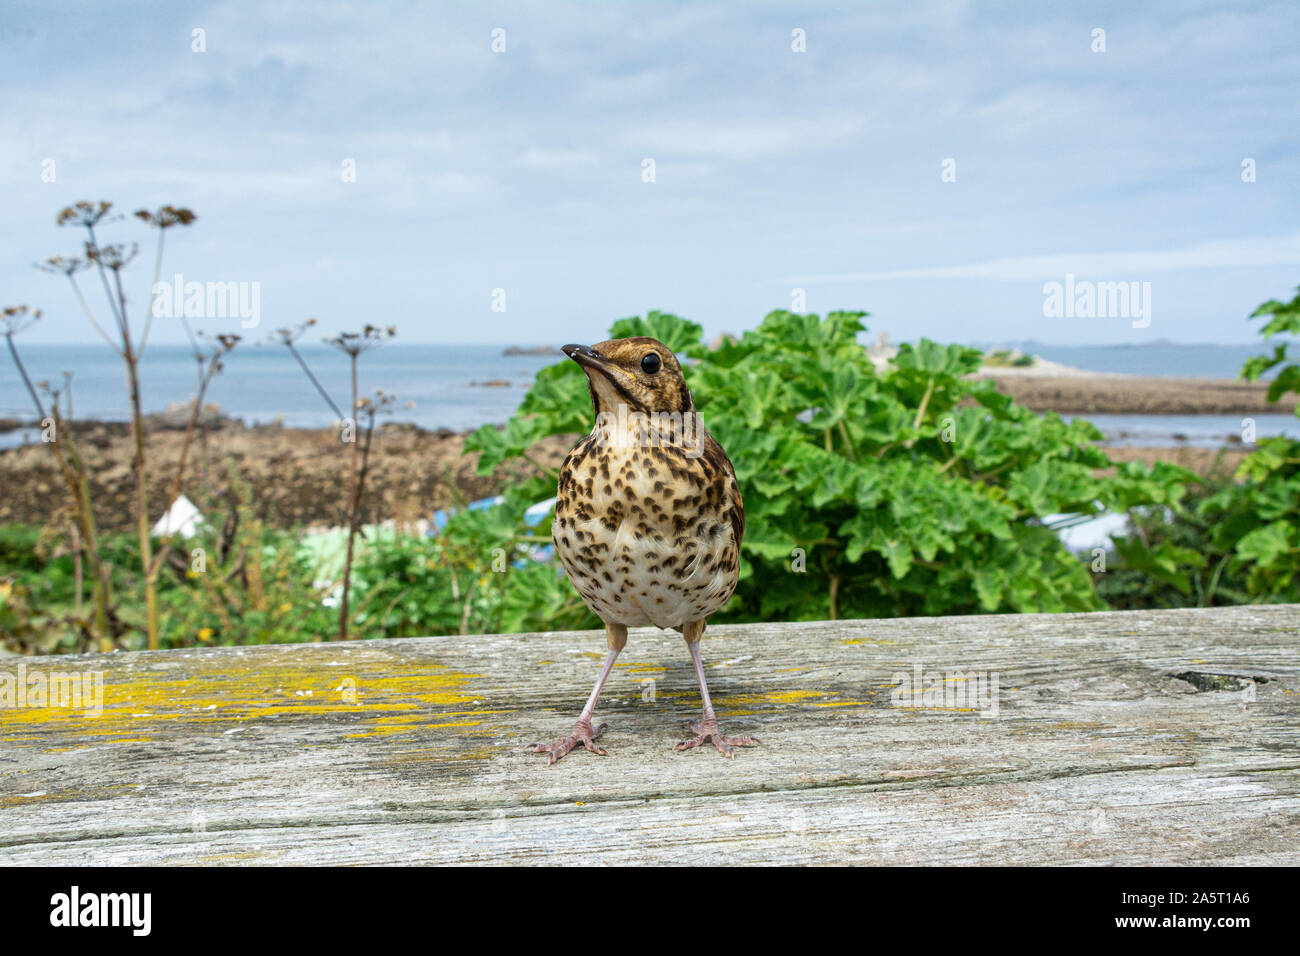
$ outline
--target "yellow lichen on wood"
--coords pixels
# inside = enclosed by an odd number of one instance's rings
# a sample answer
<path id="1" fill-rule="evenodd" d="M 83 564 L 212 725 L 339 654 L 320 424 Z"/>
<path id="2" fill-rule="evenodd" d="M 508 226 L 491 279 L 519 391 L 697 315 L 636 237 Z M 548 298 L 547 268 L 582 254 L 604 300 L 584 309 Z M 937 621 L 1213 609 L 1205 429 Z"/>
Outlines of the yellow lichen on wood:
<path id="1" fill-rule="evenodd" d="M 447 716 L 472 716 L 481 713 L 464 707 L 482 698 L 468 686 L 481 675 L 457 671 L 435 663 L 422 663 L 393 675 L 390 660 L 358 659 L 337 667 L 315 665 L 310 657 L 265 661 L 251 655 L 228 653 L 190 661 L 194 668 L 185 677 L 173 677 L 164 669 L 110 667 L 104 668 L 99 712 L 50 705 L 7 708 L 0 712 L 0 732 L 6 742 L 34 745 L 57 739 L 61 750 L 69 750 L 67 735 L 105 742 L 146 741 L 154 738 L 140 734 L 156 721 L 218 726 L 270 719 L 309 719 L 332 715 L 355 719 L 360 727 L 386 728 L 393 719 L 412 727 L 426 724 L 472 726 L 479 721 L 446 721 Z M 67 672 L 56 660 L 25 664 L 28 676 Z"/>

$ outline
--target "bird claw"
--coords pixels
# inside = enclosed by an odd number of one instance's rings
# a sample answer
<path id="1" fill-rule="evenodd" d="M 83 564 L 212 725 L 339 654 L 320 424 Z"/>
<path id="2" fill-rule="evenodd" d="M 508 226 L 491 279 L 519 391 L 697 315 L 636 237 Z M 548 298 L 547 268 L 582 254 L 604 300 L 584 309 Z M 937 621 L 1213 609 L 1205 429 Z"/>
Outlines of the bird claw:
<path id="1" fill-rule="evenodd" d="M 586 719 L 579 719 L 575 724 L 573 731 L 570 735 L 552 744 L 547 745 L 535 744 L 530 746 L 533 753 L 549 753 L 549 763 L 553 764 L 572 750 L 581 742 L 588 751 L 601 756 L 608 756 L 608 751 L 593 742 L 607 729 L 607 724 L 602 724 L 593 731 L 590 721 Z"/>
<path id="2" fill-rule="evenodd" d="M 696 732 L 696 736 L 690 739 L 676 744 L 674 749 L 682 751 L 698 747 L 711 740 L 717 750 L 725 756 L 734 759 L 733 747 L 739 746 L 744 747 L 760 745 L 760 740 L 748 736 L 728 737 L 722 734 L 715 717 L 711 715 L 701 720 L 691 721 L 691 729 Z"/>

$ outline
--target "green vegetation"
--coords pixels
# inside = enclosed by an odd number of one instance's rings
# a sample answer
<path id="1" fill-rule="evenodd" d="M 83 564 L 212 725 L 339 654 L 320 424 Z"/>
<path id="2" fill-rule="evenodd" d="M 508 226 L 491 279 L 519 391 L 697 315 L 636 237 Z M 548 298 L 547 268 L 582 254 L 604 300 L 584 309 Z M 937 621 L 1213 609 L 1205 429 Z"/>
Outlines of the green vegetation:
<path id="1" fill-rule="evenodd" d="M 1175 515 L 1170 527 L 1156 528 L 1149 520 L 1135 522 L 1134 534 L 1115 542 L 1127 566 L 1157 584 L 1140 595 L 1169 599 L 1169 587 L 1195 604 L 1279 602 L 1300 602 L 1300 441 L 1284 437 L 1263 438 L 1238 469 L 1235 481 L 1206 482 L 1205 491 Z M 1253 382 L 1273 368 L 1281 367 L 1269 386 L 1268 401 L 1278 402 L 1288 395 L 1300 397 L 1300 365 L 1288 362 L 1287 344 L 1276 344 L 1272 354 L 1250 359 L 1243 368 L 1242 377 Z M 1260 331 L 1266 339 L 1279 335 L 1300 335 L 1300 291 L 1287 304 L 1273 299 L 1259 306 L 1251 318 L 1270 317 Z"/>
<path id="2" fill-rule="evenodd" d="M 1017 350 L 996 349 L 988 352 L 983 356 L 982 365 L 989 367 L 1032 367 L 1035 361 L 1034 356 L 1021 353 Z"/>
<path id="3" fill-rule="evenodd" d="M 777 311 L 740 339 L 707 349 L 698 324 L 658 312 L 614 322 L 610 336 L 652 335 L 685 356 L 688 379 L 703 419 L 733 459 L 747 508 L 740 587 L 718 619 L 736 621 L 1158 607 L 1300 600 L 1300 441 L 1264 439 L 1232 477 L 1220 471 L 1203 478 L 1168 463 L 1115 465 L 1095 443 L 1102 436 L 1087 422 L 1030 412 L 996 391 L 992 382 L 967 378 L 984 358 L 978 350 L 923 341 L 902 347 L 893 365 L 878 374 L 858 343 L 864 313 L 838 312 L 822 317 Z M 556 474 L 528 458 L 529 449 L 544 436 L 588 432 L 592 414 L 584 376 L 576 364 L 563 360 L 540 371 L 519 410 L 504 427 L 486 426 L 470 437 L 466 450 L 482 452 L 482 474 L 505 462 L 531 463 L 538 473 L 503 490 L 503 503 L 483 510 L 460 509 L 435 538 L 372 534 L 359 540 L 351 578 L 350 635 L 360 637 L 568 629 L 598 625 L 545 549 L 550 544 L 550 517 L 529 526 L 524 510 L 554 495 Z M 221 529 L 210 526 L 173 553 L 157 587 L 159 646 L 329 639 L 340 631 L 338 570 L 326 570 L 297 534 L 261 527 L 244 502 Z M 92 649 L 78 600 L 74 554 L 59 527 L 0 527 L 0 639 L 8 649 L 31 653 Z M 104 535 L 99 548 L 123 617 L 124 648 L 145 644 L 139 554 L 130 535 Z M 1104 558 L 1071 555 L 1061 544 L 1049 515 L 1127 513 L 1131 529 Z M 1300 394 L 1300 370 L 1280 346 L 1242 371 L 1250 379 L 1281 365 L 1269 398 Z M 1300 333 L 1300 296 L 1260 306 L 1264 336 Z"/>
<path id="4" fill-rule="evenodd" d="M 734 461 L 747 509 L 740 588 L 720 619 L 755 620 L 1013 611 L 1102 610 L 1086 566 L 1066 551 L 1043 517 L 1053 514 L 1176 504 L 1195 475 L 1169 464 L 1121 466 L 1110 479 L 1096 476 L 1112 464 L 1092 442 L 1102 436 L 1090 424 L 1029 412 L 996 391 L 994 383 L 963 378 L 981 365 L 979 350 L 924 341 L 902 347 L 891 369 L 879 376 L 857 342 L 863 313 L 838 312 L 825 317 L 773 311 L 758 328 L 712 352 L 700 344 L 701 326 L 661 312 L 615 323 L 610 336 L 652 335 L 694 360 L 686 371 L 701 416 Z M 503 430 L 480 428 L 467 447 L 483 449 L 482 470 L 519 455 L 544 435 L 587 430 L 590 411 L 583 373 L 573 362 L 544 369 L 515 417 Z"/>
<path id="5" fill-rule="evenodd" d="M 166 646 L 162 639 L 161 577 L 169 564 L 179 574 L 197 573 L 205 586 L 182 598 L 173 615 L 187 621 L 206 612 L 222 625 L 222 633 L 239 643 L 313 638 L 319 603 L 308 589 L 310 613 L 292 613 L 304 597 L 293 584 L 303 571 L 296 540 L 279 549 L 280 560 L 264 568 L 262 546 L 241 544 L 239 564 L 219 578 L 189 569 L 174 551 L 178 529 L 152 534 L 149 476 L 156 470 L 141 401 L 141 363 L 153 322 L 167 230 L 192 225 L 198 217 L 189 209 L 165 205 L 154 211 L 139 209 L 133 217 L 159 231 L 148 309 L 142 322 L 132 327 L 122 275 L 139 252 L 136 243 L 102 243 L 99 232 L 121 218 L 108 201 L 80 201 L 59 211 L 56 223 L 84 229 L 83 256 L 49 256 L 37 268 L 67 279 L 89 323 L 125 366 L 131 426 L 136 544 L 132 559 L 141 571 L 122 591 L 114 589 L 115 566 L 105 560 L 110 545 L 98 532 L 87 470 L 79 449 L 70 395 L 30 378 L 13 338 L 40 320 L 43 312 L 21 304 L 0 309 L 0 333 L 46 435 L 45 443 L 61 472 L 67 492 L 51 524 L 69 523 L 74 586 L 71 606 L 46 605 L 43 629 L 34 623 L 29 601 L 41 580 L 27 586 L 0 564 L 0 639 L 21 649 L 112 649 L 136 644 L 130 628 L 143 627 L 148 649 Z M 349 445 L 346 556 L 342 568 L 337 630 L 338 639 L 349 638 L 351 574 L 376 416 L 388 410 L 393 396 L 378 390 L 373 398 L 358 395 L 358 361 L 361 354 L 395 334 L 395 327 L 382 328 L 368 324 L 359 332 L 344 332 L 324 340 L 349 357 L 351 403 L 346 417 L 295 347 L 295 340 L 316 323 L 312 318 L 296 327 L 279 329 L 275 337 L 288 349 L 339 420 L 340 440 Z M 176 316 L 184 329 L 196 363 L 196 389 L 190 401 L 185 437 L 166 500 L 170 512 L 186 484 L 188 456 L 209 385 L 241 338 L 236 335 L 195 333 L 183 312 Z M 106 296 L 112 334 L 99 322 L 75 276 L 84 271 L 96 271 Z M 288 591 L 277 606 L 264 586 L 273 582 Z M 126 620 L 143 603 L 143 622 Z M 216 631 L 205 625 L 197 631 L 202 640 Z M 88 608 L 82 601 L 87 588 L 91 594 Z M 231 515 L 237 528 L 241 512 Z"/>

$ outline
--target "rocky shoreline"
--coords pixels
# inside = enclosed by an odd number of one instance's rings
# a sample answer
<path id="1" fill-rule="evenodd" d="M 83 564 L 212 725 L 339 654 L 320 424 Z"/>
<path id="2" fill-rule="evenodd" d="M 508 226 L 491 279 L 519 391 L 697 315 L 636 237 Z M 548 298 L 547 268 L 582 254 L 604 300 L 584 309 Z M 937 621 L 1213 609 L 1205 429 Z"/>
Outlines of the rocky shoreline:
<path id="1" fill-rule="evenodd" d="M 333 430 L 304 430 L 230 423 L 201 433 L 193 445 L 186 491 L 204 511 L 225 513 L 242 497 L 249 514 L 275 527 L 331 527 L 343 524 L 347 489 L 347 451 Z M 462 455 L 466 435 L 448 430 L 429 432 L 413 426 L 389 425 L 376 431 L 372 467 L 367 479 L 365 522 L 388 520 L 407 525 L 429 518 L 433 511 L 495 494 L 504 483 L 535 471 L 499 469 L 491 476 L 476 475 L 477 454 Z M 100 528 L 109 531 L 131 531 L 134 496 L 128 429 L 121 423 L 86 423 L 77 436 L 92 474 L 92 495 Z M 0 521 L 45 524 L 57 515 L 65 500 L 62 479 L 46 446 L 31 444 L 0 452 L 0 484 L 6 491 L 0 502 Z M 1215 469 L 1231 472 L 1247 452 L 1239 448 L 1221 450 L 1186 447 L 1111 447 L 1106 450 L 1115 461 L 1172 461 L 1203 474 Z M 153 510 L 161 515 L 180 447 L 182 433 L 158 431 L 149 436 L 154 462 L 150 494 Z M 533 458 L 546 467 L 557 467 L 577 436 L 553 436 L 533 448 Z"/>
<path id="2" fill-rule="evenodd" d="M 344 522 L 348 484 L 348 448 L 333 429 L 298 429 L 225 421 L 219 426 L 198 431 L 191 449 L 185 492 L 203 510 L 225 512 L 242 498 L 249 514 L 277 527 L 337 526 Z M 430 432 L 412 425 L 388 424 L 376 429 L 366 488 L 364 522 L 392 520 L 405 524 L 428 518 L 434 510 L 490 495 L 522 472 L 501 468 L 489 476 L 476 475 L 478 454 L 462 455 L 466 434 L 444 429 Z M 125 423 L 82 422 L 76 425 L 77 441 L 91 473 L 91 493 L 101 530 L 130 531 L 134 498 L 129 429 Z M 66 490 L 54 459 L 45 445 L 34 443 L 0 452 L 0 522 L 47 523 L 63 506 Z M 148 435 L 151 458 L 150 500 L 156 513 L 162 514 L 183 441 L 183 431 L 154 427 Z M 541 442 L 534 450 L 534 458 L 545 467 L 557 467 L 575 439 L 558 436 Z"/>
<path id="3" fill-rule="evenodd" d="M 343 521 L 347 489 L 347 450 L 333 429 L 296 429 L 273 425 L 252 426 L 207 414 L 194 441 L 186 491 L 202 509 L 226 510 L 241 497 L 253 514 L 274 527 L 337 526 Z M 506 482 L 532 471 L 499 469 L 491 476 L 476 475 L 477 455 L 462 455 L 466 434 L 444 429 L 430 431 L 408 424 L 388 424 L 377 429 L 366 497 L 366 521 L 390 520 L 405 524 L 428 518 L 434 510 L 494 494 Z M 1227 381 L 1123 376 L 1041 375 L 988 369 L 1002 391 L 1031 409 L 1069 414 L 1254 414 L 1285 411 L 1264 401 L 1266 386 Z M 92 494 L 100 526 L 106 530 L 129 531 L 134 496 L 128 427 L 125 423 L 81 422 L 75 432 L 92 475 Z M 63 485 L 53 458 L 42 444 L 30 444 L 0 451 L 0 522 L 47 523 L 64 503 Z M 149 439 L 152 457 L 151 498 L 156 512 L 161 513 L 183 440 L 183 414 L 151 417 Z M 1241 447 L 1222 449 L 1175 447 L 1108 447 L 1114 460 L 1173 461 L 1200 472 L 1233 468 L 1246 453 Z M 557 467 L 577 436 L 556 436 L 539 443 L 532 457 L 545 467 Z M 0 432 L 31 423 L 2 421 Z"/>
<path id="4" fill-rule="evenodd" d="M 1286 408 L 1267 402 L 1267 383 L 1249 383 L 1227 379 L 1206 379 L 1097 374 L 1079 375 L 1057 375 L 1037 374 L 1031 369 L 985 369 L 979 376 L 994 379 L 1000 391 L 1029 408 L 1039 412 L 1054 411 L 1063 414 L 1121 414 L 1164 415 L 1231 414 L 1251 415 L 1286 412 Z"/>

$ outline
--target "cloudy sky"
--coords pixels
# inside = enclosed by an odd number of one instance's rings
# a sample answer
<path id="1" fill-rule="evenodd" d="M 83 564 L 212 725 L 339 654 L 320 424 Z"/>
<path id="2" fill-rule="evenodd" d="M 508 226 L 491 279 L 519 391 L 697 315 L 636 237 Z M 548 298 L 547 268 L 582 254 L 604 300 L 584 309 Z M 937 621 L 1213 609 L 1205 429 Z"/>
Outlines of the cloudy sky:
<path id="1" fill-rule="evenodd" d="M 394 321 L 407 342 L 557 342 L 601 339 L 611 319 L 656 308 L 698 319 L 710 334 L 749 327 L 804 288 L 808 310 L 868 309 L 873 334 L 983 342 L 1031 339 L 1047 342 L 1250 342 L 1254 331 L 1244 318 L 1260 300 L 1291 294 L 1300 276 L 1300 8 L 1291 2 L 807 4 L 705 3 L 63 3 L 7 1 L 0 27 L 1 304 L 30 303 L 48 314 L 31 341 L 92 340 L 66 283 L 30 268 L 46 254 L 77 252 L 80 237 L 53 224 L 56 210 L 74 200 L 108 198 L 127 210 L 170 202 L 194 208 L 200 222 L 169 241 L 166 275 L 260 284 L 262 332 L 315 315 L 327 329 Z M 1150 282 L 1151 324 L 1139 330 L 1125 317 L 1045 318 L 1043 285 L 1070 273 L 1078 280 Z M 151 246 L 130 273 L 136 310 L 147 307 Z M 125 222 L 111 236 L 149 241 L 145 231 Z M 198 325 L 237 332 L 238 319 L 215 317 Z M 162 322 L 161 337 L 181 341 L 176 323 Z M 1244 159 L 1254 160 L 1256 182 L 1242 182 Z M 505 290 L 505 312 L 493 311 L 493 289 Z M 491 50 L 496 28 L 504 29 L 505 52 Z M 355 161 L 355 182 L 344 182 L 345 161 Z"/>

